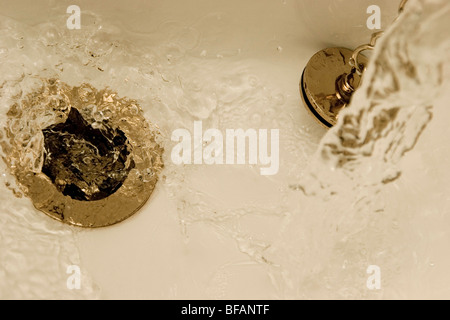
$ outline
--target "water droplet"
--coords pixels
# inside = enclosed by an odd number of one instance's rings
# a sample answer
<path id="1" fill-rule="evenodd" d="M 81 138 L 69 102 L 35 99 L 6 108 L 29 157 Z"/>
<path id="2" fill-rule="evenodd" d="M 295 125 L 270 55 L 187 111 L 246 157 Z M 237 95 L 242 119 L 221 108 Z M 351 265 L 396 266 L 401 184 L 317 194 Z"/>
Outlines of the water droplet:
<path id="1" fill-rule="evenodd" d="M 256 113 L 252 115 L 250 120 L 253 126 L 259 126 L 261 124 L 262 118 L 260 114 L 258 113 Z"/>
<path id="2" fill-rule="evenodd" d="M 258 85 L 258 81 L 259 82 L 257 77 L 255 76 L 250 76 L 248 80 L 248 81 L 250 85 L 250 86 L 255 87 Z"/>
<path id="3" fill-rule="evenodd" d="M 104 120 L 104 117 L 102 112 L 100 111 L 98 111 L 94 113 L 94 119 L 96 122 L 100 122 Z"/>
<path id="4" fill-rule="evenodd" d="M 109 109 L 105 109 L 103 112 L 103 116 L 105 119 L 109 119 L 111 118 L 113 114 L 111 110 Z"/>

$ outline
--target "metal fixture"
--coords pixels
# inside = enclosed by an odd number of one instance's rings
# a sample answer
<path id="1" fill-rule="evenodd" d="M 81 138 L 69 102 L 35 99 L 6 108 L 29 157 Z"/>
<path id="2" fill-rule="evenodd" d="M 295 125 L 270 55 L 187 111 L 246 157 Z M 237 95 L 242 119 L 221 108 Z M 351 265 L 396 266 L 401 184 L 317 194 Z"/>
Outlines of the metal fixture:
<path id="1" fill-rule="evenodd" d="M 114 92 L 108 89 L 99 90 L 88 84 L 72 87 L 58 80 L 46 79 L 41 87 L 14 104 L 9 111 L 3 138 L 0 142 L 5 154 L 4 160 L 17 181 L 20 192 L 31 199 L 35 207 L 54 219 L 76 226 L 93 228 L 109 226 L 122 221 L 133 215 L 146 203 L 153 191 L 158 180 L 158 175 L 163 165 L 162 156 L 163 150 L 158 141 L 159 130 L 146 121 L 136 100 L 120 97 Z"/>
<path id="2" fill-rule="evenodd" d="M 326 48 L 318 52 L 310 59 L 303 72 L 300 83 L 300 93 L 306 109 L 310 112 L 319 123 L 325 127 L 329 128 L 333 126 L 337 123 L 339 114 L 341 110 L 347 107 L 351 100 L 353 94 L 361 84 L 363 74 L 369 60 L 361 52 L 368 50 L 373 50 L 378 39 L 383 35 L 382 31 L 372 34 L 370 43 L 359 46 L 355 50 L 339 47 Z M 399 9 L 399 15 L 403 10 L 407 0 L 402 0 Z"/>

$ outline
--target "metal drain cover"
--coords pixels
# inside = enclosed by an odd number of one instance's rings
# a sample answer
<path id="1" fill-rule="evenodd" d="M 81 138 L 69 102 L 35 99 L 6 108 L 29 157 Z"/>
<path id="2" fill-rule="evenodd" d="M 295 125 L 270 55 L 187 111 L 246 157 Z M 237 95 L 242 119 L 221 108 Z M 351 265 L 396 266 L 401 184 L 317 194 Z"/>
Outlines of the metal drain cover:
<path id="1" fill-rule="evenodd" d="M 113 225 L 130 217 L 144 205 L 152 193 L 158 180 L 158 174 L 163 166 L 162 157 L 163 149 L 156 140 L 159 133 L 157 128 L 149 125 L 136 101 L 125 98 L 119 98 L 116 93 L 108 89 L 98 90 L 86 83 L 78 87 L 71 87 L 57 80 L 51 79 L 45 81 L 42 87 L 11 107 L 8 113 L 7 125 L 4 129 L 6 133 L 2 146 L 6 155 L 4 159 L 18 183 L 22 192 L 31 199 L 36 208 L 53 218 L 72 225 L 92 228 Z"/>

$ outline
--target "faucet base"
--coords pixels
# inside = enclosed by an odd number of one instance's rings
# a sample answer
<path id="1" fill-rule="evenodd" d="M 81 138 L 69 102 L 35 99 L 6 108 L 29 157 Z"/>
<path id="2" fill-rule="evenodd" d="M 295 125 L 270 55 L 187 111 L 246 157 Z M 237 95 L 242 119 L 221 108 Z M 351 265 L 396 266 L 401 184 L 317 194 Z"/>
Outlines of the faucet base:
<path id="1" fill-rule="evenodd" d="M 310 60 L 304 70 L 302 76 L 300 83 L 300 93 L 306 109 L 310 112 L 319 123 L 325 127 L 329 128 L 333 126 L 337 123 L 339 112 L 347 106 L 353 92 L 359 85 L 361 78 L 354 70 L 351 66 L 349 62 L 354 51 L 346 48 L 333 47 L 322 50 L 316 53 Z M 360 55 L 359 62 L 366 65 L 368 60 L 365 56 Z"/>

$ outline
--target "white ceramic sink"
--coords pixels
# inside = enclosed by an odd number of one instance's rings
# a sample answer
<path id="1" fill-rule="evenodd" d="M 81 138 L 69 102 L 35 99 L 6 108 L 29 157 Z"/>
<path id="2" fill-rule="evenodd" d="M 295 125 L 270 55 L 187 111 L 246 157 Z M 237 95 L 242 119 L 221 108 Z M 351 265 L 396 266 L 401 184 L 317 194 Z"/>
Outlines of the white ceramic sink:
<path id="1" fill-rule="evenodd" d="M 303 107 L 299 92 L 299 80 L 304 67 L 314 53 L 328 46 L 344 46 L 352 48 L 369 41 L 372 31 L 366 28 L 367 7 L 375 3 L 381 7 L 383 29 L 387 29 L 397 14 L 395 1 L 279 0 L 197 0 L 107 1 L 80 1 L 82 30 L 67 30 L 65 26 L 67 2 L 2 1 L 0 8 L 2 17 L 0 35 L 0 79 L 18 79 L 23 72 L 44 77 L 56 74 L 69 85 L 88 82 L 99 88 L 109 86 L 123 96 L 137 99 L 147 119 L 161 128 L 165 167 L 155 190 L 147 204 L 134 216 L 114 226 L 100 229 L 82 229 L 63 225 L 36 210 L 28 199 L 17 197 L 1 182 L 0 227 L 0 298 L 212 299 L 355 298 L 450 298 L 450 259 L 447 255 L 450 242 L 450 172 L 446 165 L 449 155 L 448 92 L 441 91 L 433 103 L 433 116 L 414 148 L 394 162 L 401 175 L 392 182 L 370 181 L 376 175 L 379 158 L 368 156 L 340 184 L 339 168 L 323 166 L 315 152 L 322 149 L 328 140 L 320 144 L 327 131 L 319 125 Z M 278 175 L 261 176 L 259 165 L 174 165 L 171 159 L 171 133 L 178 128 L 193 130 L 194 121 L 202 120 L 204 129 L 280 129 L 280 162 Z M 66 285 L 69 265 L 80 266 L 82 281 L 80 290 L 69 290 Z M 369 266 L 378 266 L 381 271 L 381 289 L 371 290 L 367 285 Z M 3 98 L 0 109 L 3 120 L 10 104 Z M 2 162 L 3 181 L 13 181 Z M 402 139 L 416 136 L 406 130 L 397 136 Z M 446 85 L 449 81 L 447 62 L 443 75 Z M 21 90 L 29 90 L 23 80 Z M 95 58 L 86 52 L 96 52 Z"/>

